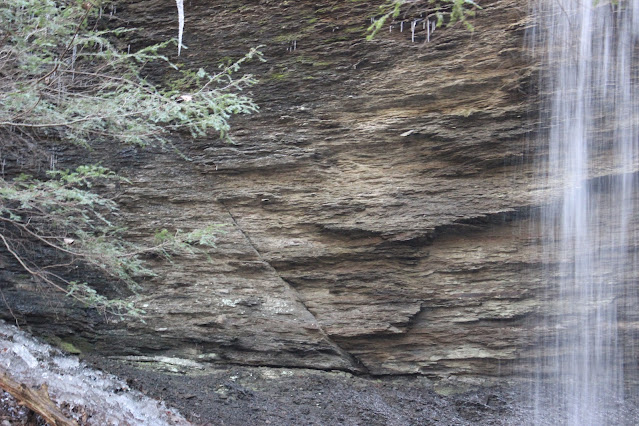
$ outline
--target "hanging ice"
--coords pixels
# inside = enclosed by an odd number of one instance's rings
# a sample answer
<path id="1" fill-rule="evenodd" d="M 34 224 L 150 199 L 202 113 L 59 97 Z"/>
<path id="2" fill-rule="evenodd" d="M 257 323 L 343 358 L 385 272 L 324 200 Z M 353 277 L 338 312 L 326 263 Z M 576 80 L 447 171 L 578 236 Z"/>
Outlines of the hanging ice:
<path id="1" fill-rule="evenodd" d="M 183 0 L 176 0 L 176 3 L 178 11 L 179 28 L 178 33 L 178 56 L 180 55 L 181 51 L 183 34 L 184 22 L 184 11 Z"/>
<path id="2" fill-rule="evenodd" d="M 77 57 L 77 45 L 74 45 L 72 51 L 71 69 L 72 73 L 71 72 L 72 81 L 74 81 L 75 75 L 75 64 Z"/>

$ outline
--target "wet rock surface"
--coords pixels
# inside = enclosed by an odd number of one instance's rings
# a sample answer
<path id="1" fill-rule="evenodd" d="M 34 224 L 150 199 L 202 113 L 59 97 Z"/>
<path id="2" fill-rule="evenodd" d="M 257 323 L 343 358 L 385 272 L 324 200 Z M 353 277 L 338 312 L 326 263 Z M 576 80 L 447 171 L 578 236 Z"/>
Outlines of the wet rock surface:
<path id="1" fill-rule="evenodd" d="M 332 370 L 368 375 L 419 374 L 430 378 L 463 377 L 527 376 L 536 353 L 534 345 L 554 332 L 537 328 L 535 318 L 553 310 L 551 283 L 541 282 L 539 237 L 533 217 L 540 193 L 550 189 L 532 186 L 533 160 L 544 146 L 531 146 L 530 131 L 535 128 L 533 88 L 538 70 L 523 52 L 527 5 L 509 0 L 484 1 L 472 34 L 459 26 L 438 30 L 429 43 L 411 43 L 408 32 L 388 32 L 367 43 L 363 35 L 375 5 L 367 2 L 188 2 L 184 55 L 176 60 L 213 70 L 222 62 L 241 57 L 251 47 L 262 43 L 267 62 L 249 64 L 244 68 L 262 80 L 250 91 L 262 108 L 260 114 L 234 119 L 233 144 L 215 139 L 176 140 L 176 146 L 192 160 L 187 162 L 172 152 L 124 147 L 106 157 L 100 148 L 89 154 L 69 148 L 57 152 L 59 168 L 89 159 L 107 165 L 131 180 L 119 193 L 123 221 L 132 240 L 150 239 L 159 228 L 189 230 L 215 224 L 223 226 L 215 247 L 205 255 L 178 256 L 170 262 L 148 259 L 159 275 L 146 281 L 135 303 L 146 312 L 143 318 L 121 320 L 103 316 L 35 285 L 5 253 L 1 253 L 2 316 L 72 352 L 135 357 L 180 359 L 207 365 L 235 365 Z M 119 7 L 113 23 L 141 29 L 130 39 L 132 48 L 174 36 L 175 5 L 161 1 L 131 1 Z M 81 276 L 111 296 L 130 296 L 95 276 Z M 637 306 L 624 307 L 630 334 L 635 329 Z M 150 78 L 163 80 L 166 70 L 150 67 Z M 613 173 L 603 166 L 598 175 Z"/>
<path id="2" fill-rule="evenodd" d="M 538 259 L 529 235 L 517 236 L 531 201 L 523 155 L 530 128 L 528 90 L 535 73 L 522 51 L 526 6 L 509 0 L 484 2 L 471 33 L 459 26 L 438 30 L 429 43 L 411 42 L 408 32 L 385 33 L 368 43 L 363 35 L 376 6 L 367 2 L 212 2 L 189 2 L 182 62 L 212 70 L 225 58 L 238 58 L 251 47 L 263 43 L 266 63 L 251 63 L 244 69 L 262 80 L 251 92 L 261 107 L 261 113 L 234 121 L 233 144 L 215 139 L 175 142 L 192 161 L 183 161 L 173 153 L 124 149 L 106 159 L 97 149 L 91 156 L 131 179 L 118 198 L 131 238 L 144 240 L 161 228 L 190 230 L 213 223 L 224 225 L 216 247 L 205 256 L 179 256 L 169 263 L 150 260 L 159 276 L 145 283 L 137 305 L 146 311 L 145 320 L 110 321 L 61 298 L 45 296 L 18 272 L 6 274 L 4 293 L 16 316 L 36 333 L 74 347 L 77 351 L 121 355 L 178 357 L 209 363 L 321 368 L 370 374 L 482 375 L 504 373 L 526 339 L 524 316 L 536 310 L 539 285 L 531 274 Z M 132 47 L 173 37 L 174 5 L 158 1 L 130 2 L 120 6 L 114 23 L 142 29 L 131 40 Z M 80 160 L 74 150 L 58 152 L 60 167 Z M 150 68 L 151 78 L 162 79 L 165 71 Z"/>
<path id="3" fill-rule="evenodd" d="M 554 312 L 552 283 L 540 281 L 541 256 L 534 214 L 545 188 L 533 186 L 533 160 L 545 150 L 528 135 L 537 128 L 535 90 L 538 70 L 524 52 L 524 31 L 528 23 L 526 3 L 509 0 L 483 1 L 471 34 L 461 27 L 438 29 L 430 43 L 410 43 L 410 32 L 387 31 L 368 43 L 363 35 L 377 4 L 362 2 L 209 1 L 192 0 L 186 6 L 185 45 L 180 61 L 211 71 L 262 43 L 267 62 L 246 65 L 261 81 L 250 91 L 262 108 L 260 114 L 234 119 L 233 144 L 215 139 L 176 140 L 176 146 L 192 160 L 185 161 L 171 152 L 124 147 L 107 156 L 100 148 L 90 154 L 66 147 L 56 152 L 60 168 L 91 160 L 109 166 L 132 181 L 119 192 L 123 221 L 132 239 L 149 240 L 159 228 L 190 230 L 212 224 L 224 225 L 216 246 L 204 256 L 178 256 L 169 263 L 148 259 L 159 275 L 146 281 L 135 303 L 147 313 L 140 319 L 107 318 L 36 285 L 0 250 L 1 316 L 73 353 L 89 354 L 95 365 L 128 378 L 130 384 L 178 407 L 197 424 L 350 424 L 354 425 L 469 424 L 527 424 L 533 409 L 504 378 L 528 378 L 539 353 L 534 344 L 553 337 L 554 330 L 540 330 L 536 318 Z M 173 2 L 133 0 L 119 5 L 114 24 L 140 28 L 131 39 L 132 49 L 175 36 L 177 16 Z M 636 334 L 638 306 L 624 306 L 622 333 Z M 112 296 L 131 296 L 94 276 L 82 276 Z M 627 346 L 628 372 L 636 371 L 636 343 Z M 634 411 L 617 410 L 616 424 L 633 424 Z M 161 81 L 166 71 L 150 67 L 148 77 Z M 615 173 L 603 161 L 597 177 Z M 556 424 L 562 413 L 549 413 L 548 424 Z"/>

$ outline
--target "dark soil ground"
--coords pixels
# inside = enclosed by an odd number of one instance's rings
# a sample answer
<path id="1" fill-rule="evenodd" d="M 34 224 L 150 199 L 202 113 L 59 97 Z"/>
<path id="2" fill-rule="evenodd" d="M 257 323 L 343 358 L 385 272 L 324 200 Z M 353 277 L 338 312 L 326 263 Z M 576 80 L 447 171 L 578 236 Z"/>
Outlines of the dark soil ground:
<path id="1" fill-rule="evenodd" d="M 457 383 L 435 385 L 425 377 L 385 377 L 381 378 L 359 377 L 347 373 L 300 369 L 231 366 L 197 372 L 168 372 L 156 363 L 144 365 L 99 359 L 93 361 L 94 367 L 103 368 L 126 379 L 130 386 L 138 388 L 150 396 L 161 399 L 178 409 L 195 424 L 206 425 L 377 425 L 526 425 L 527 409 L 515 408 L 516 392 L 494 387 L 484 387 L 463 391 L 464 385 Z"/>
<path id="2" fill-rule="evenodd" d="M 359 425 L 364 426 L 455 425 L 533 425 L 533 409 L 520 388 L 501 379 L 500 386 L 491 386 L 467 379 L 434 382 L 423 376 L 404 376 L 382 377 L 356 376 L 345 372 L 292 368 L 251 367 L 230 365 L 195 369 L 170 363 L 108 359 L 99 357 L 90 357 L 84 360 L 94 367 L 120 376 L 129 386 L 176 408 L 195 425 L 236 425 L 240 426 L 265 425 Z M 34 426 L 45 424 L 42 420 L 5 393 L 0 390 L 0 426 L 23 425 Z M 637 398 L 629 396 L 639 394 L 635 389 L 627 394 L 625 402 L 606 411 L 606 425 L 638 425 L 639 409 Z M 536 419 L 539 426 L 566 424 L 566 420 L 557 406 L 557 412 L 545 414 L 543 419 Z"/>
<path id="3" fill-rule="evenodd" d="M 116 374 L 125 379 L 130 387 L 135 388 L 180 410 L 195 425 L 236 425 L 240 426 L 265 425 L 359 425 L 363 426 L 456 425 L 529 425 L 533 423 L 533 410 L 515 385 L 486 386 L 457 380 L 434 382 L 422 376 L 365 377 L 342 372 L 292 368 L 251 367 L 230 365 L 198 370 L 157 362 L 134 362 L 94 357 L 84 360 L 95 367 Z M 42 420 L 5 393 L 0 391 L 0 426 L 21 425 L 43 425 Z M 605 425 L 638 425 L 639 411 L 636 399 L 628 397 L 625 403 L 607 413 Z M 554 425 L 567 423 L 561 413 L 547 413 L 546 419 L 537 422 L 542 425 Z"/>

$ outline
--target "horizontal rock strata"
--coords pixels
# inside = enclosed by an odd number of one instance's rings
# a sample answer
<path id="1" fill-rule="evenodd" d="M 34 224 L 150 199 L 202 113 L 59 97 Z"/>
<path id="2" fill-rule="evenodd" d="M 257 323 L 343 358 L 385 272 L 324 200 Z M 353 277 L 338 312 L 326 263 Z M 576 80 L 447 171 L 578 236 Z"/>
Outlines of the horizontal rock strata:
<path id="1" fill-rule="evenodd" d="M 193 160 L 187 163 L 172 153 L 124 149 L 109 158 L 96 157 L 129 177 L 132 183 L 119 198 L 131 237 L 142 239 L 161 228 L 186 230 L 214 223 L 224 225 L 216 247 L 206 256 L 182 256 L 169 263 L 156 262 L 158 277 L 146 282 L 139 304 L 147 313 L 142 320 L 109 322 L 64 300 L 50 304 L 16 272 L 6 272 L 3 290 L 14 312 L 35 330 L 87 350 L 109 355 L 168 356 L 204 362 L 331 369 L 378 374 L 503 374 L 513 372 L 513 361 L 532 344 L 530 318 L 542 310 L 545 287 L 537 273 L 540 258 L 529 206 L 536 204 L 530 162 L 536 151 L 527 135 L 535 127 L 534 100 L 529 97 L 537 78 L 535 68 L 523 52 L 526 4 L 509 0 L 486 1 L 474 21 L 472 34 L 460 25 L 438 29 L 427 44 L 420 32 L 414 44 L 409 31 L 382 32 L 371 42 L 363 36 L 377 5 L 370 2 L 284 2 L 280 1 L 218 2 L 195 0 L 188 3 L 184 49 L 178 62 L 214 70 L 226 58 L 235 58 L 263 43 L 266 63 L 252 63 L 243 68 L 261 79 L 251 92 L 262 108 L 259 114 L 234 120 L 233 143 L 212 139 L 178 142 L 179 148 Z M 117 22 L 140 29 L 131 46 L 174 36 L 176 14 L 171 3 L 156 1 L 130 1 L 118 8 Z M 163 71 L 151 69 L 151 78 L 163 79 Z M 75 153 L 59 158 L 72 164 Z"/>

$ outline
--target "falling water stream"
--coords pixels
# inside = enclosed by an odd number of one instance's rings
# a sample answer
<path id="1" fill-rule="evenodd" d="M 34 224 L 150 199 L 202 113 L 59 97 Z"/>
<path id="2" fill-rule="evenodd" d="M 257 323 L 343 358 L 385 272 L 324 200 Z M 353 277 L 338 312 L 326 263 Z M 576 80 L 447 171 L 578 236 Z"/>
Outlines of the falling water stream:
<path id="1" fill-rule="evenodd" d="M 541 112 L 540 143 L 548 146 L 538 165 L 538 183 L 548 190 L 540 215 L 544 262 L 544 282 L 549 283 L 548 312 L 544 320 L 546 335 L 536 373 L 533 398 L 535 402 L 535 424 L 548 424 L 548 412 L 562 411 L 562 420 L 556 424 L 586 425 L 615 424 L 612 415 L 624 398 L 624 365 L 631 345 L 621 319 L 636 305 L 636 259 L 637 172 L 639 148 L 639 74 L 639 0 L 535 0 L 533 11 L 537 20 L 531 43 L 535 55 L 541 58 Z"/>

